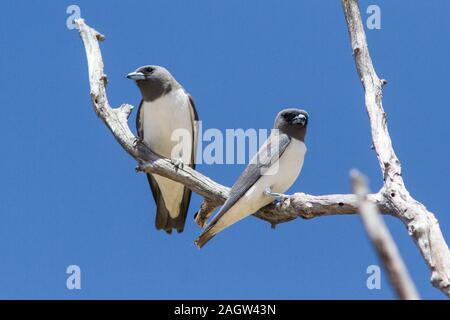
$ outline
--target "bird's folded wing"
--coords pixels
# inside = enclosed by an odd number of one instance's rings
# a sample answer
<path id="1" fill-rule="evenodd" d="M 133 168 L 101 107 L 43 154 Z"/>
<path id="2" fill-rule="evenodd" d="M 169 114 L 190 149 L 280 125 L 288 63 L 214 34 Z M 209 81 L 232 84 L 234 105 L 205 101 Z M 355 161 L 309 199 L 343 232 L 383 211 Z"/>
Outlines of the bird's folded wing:
<path id="1" fill-rule="evenodd" d="M 289 143 L 291 138 L 287 135 L 283 133 L 279 133 L 275 134 L 272 134 L 254 157 L 230 190 L 230 195 L 220 210 L 208 226 L 213 226 L 260 178 L 281 156 L 286 149 Z"/>
<path id="2" fill-rule="evenodd" d="M 193 125 L 193 139 L 192 158 L 191 156 L 192 164 L 192 168 L 196 169 L 195 168 L 195 158 L 197 150 L 198 139 L 199 123 L 198 124 L 199 119 L 197 111 L 192 97 L 189 93 L 188 95 L 189 99 L 190 114 L 191 118 L 191 122 Z"/>
<path id="3" fill-rule="evenodd" d="M 136 117 L 136 124 L 137 134 L 139 138 L 143 139 L 143 130 L 142 121 L 142 117 L 141 113 L 143 110 L 142 106 L 144 101 L 142 99 L 139 105 Z"/>

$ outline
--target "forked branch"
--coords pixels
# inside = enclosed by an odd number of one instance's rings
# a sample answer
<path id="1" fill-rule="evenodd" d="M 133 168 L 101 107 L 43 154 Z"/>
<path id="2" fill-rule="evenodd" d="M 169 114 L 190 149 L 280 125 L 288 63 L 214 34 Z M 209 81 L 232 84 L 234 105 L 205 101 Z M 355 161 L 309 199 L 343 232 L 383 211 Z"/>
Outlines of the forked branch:
<path id="1" fill-rule="evenodd" d="M 369 116 L 374 146 L 384 178 L 384 186 L 378 193 L 368 195 L 368 199 L 375 204 L 380 212 L 396 216 L 404 222 L 419 248 L 432 273 L 432 284 L 450 296 L 450 253 L 440 230 L 439 225 L 433 214 L 427 211 L 425 207 L 411 197 L 405 187 L 401 176 L 400 163 L 393 150 L 387 127 L 386 119 L 381 100 L 383 80 L 378 79 L 372 65 L 356 0 L 343 0 L 342 2 L 350 34 L 355 62 L 366 92 L 366 105 Z M 125 151 L 137 161 L 139 170 L 160 175 L 181 183 L 204 198 L 204 203 L 196 219 L 199 224 L 203 224 L 207 215 L 216 207 L 221 205 L 228 196 L 229 188 L 221 185 L 187 166 L 176 169 L 171 161 L 154 153 L 133 134 L 128 125 L 128 118 L 132 110 L 131 106 L 126 104 L 114 109 L 109 105 L 106 93 L 107 78 L 104 73 L 104 67 L 99 42 L 104 40 L 104 36 L 86 24 L 82 18 L 76 21 L 86 51 L 92 104 L 96 113 L 105 124 Z M 311 218 L 329 215 L 352 214 L 359 212 L 357 197 L 352 194 L 341 194 L 316 196 L 299 193 L 294 193 L 281 206 L 268 205 L 254 215 L 269 222 L 272 226 L 298 218 Z"/>
<path id="2" fill-rule="evenodd" d="M 365 103 L 370 123 L 374 149 L 378 159 L 384 181 L 384 185 L 380 192 L 383 202 L 388 205 L 388 211 L 403 222 L 416 243 L 432 274 L 431 279 L 434 286 L 450 297 L 450 252 L 440 229 L 438 221 L 433 214 L 426 209 L 424 205 L 412 198 L 406 188 L 402 177 L 401 164 L 394 151 L 387 125 L 387 118 L 382 103 L 382 89 L 386 81 L 379 78 L 376 73 L 370 56 L 365 33 L 362 22 L 357 0 L 341 0 L 351 41 L 351 46 L 357 71 L 365 91 Z"/>
<path id="3" fill-rule="evenodd" d="M 106 89 L 107 80 L 104 70 L 103 61 L 98 41 L 103 41 L 105 37 L 85 23 L 82 18 L 76 21 L 86 51 L 91 92 L 91 98 L 95 112 L 108 128 L 124 150 L 138 162 L 137 170 L 160 175 L 182 183 L 205 199 L 204 209 L 199 214 L 207 214 L 216 207 L 221 205 L 228 197 L 229 188 L 221 185 L 187 166 L 176 168 L 170 160 L 162 157 L 153 152 L 134 135 L 128 126 L 128 118 L 133 108 L 128 104 L 124 104 L 118 108 L 112 108 L 107 100 Z M 281 206 L 270 205 L 257 212 L 256 216 L 274 225 L 292 220 L 299 217 L 312 218 L 325 215 L 346 214 L 353 214 L 357 212 L 357 203 L 355 195 L 328 195 L 316 196 L 297 193 L 288 198 Z M 371 199 L 378 204 L 380 211 L 387 212 L 387 204 L 382 202 L 378 195 L 370 195 Z M 199 222 L 204 220 L 198 218 Z"/>

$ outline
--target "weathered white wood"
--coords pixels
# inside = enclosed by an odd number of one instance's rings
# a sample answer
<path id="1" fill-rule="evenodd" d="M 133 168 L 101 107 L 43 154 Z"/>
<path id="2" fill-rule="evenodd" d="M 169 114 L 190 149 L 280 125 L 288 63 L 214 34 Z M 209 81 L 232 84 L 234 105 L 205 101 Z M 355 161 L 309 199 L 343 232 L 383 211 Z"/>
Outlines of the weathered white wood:
<path id="1" fill-rule="evenodd" d="M 400 299 L 407 300 L 416 300 L 420 299 L 414 284 L 410 277 L 407 269 L 403 261 L 395 243 L 378 210 L 375 204 L 366 197 L 369 191 L 368 187 L 367 178 L 354 169 L 351 173 L 351 179 L 353 192 L 357 196 L 360 215 L 367 233 L 377 251 L 380 258 L 385 266 L 391 282 Z"/>
<path id="2" fill-rule="evenodd" d="M 392 215 L 402 220 L 414 240 L 431 271 L 431 281 L 434 286 L 450 297 L 450 251 L 440 229 L 438 221 L 433 214 L 426 209 L 424 205 L 412 198 L 406 188 L 402 177 L 401 164 L 394 151 L 388 130 L 386 114 L 382 104 L 382 88 L 386 81 L 379 78 L 376 73 L 370 56 L 365 33 L 362 22 L 357 0 L 341 0 L 351 41 L 351 45 L 357 71 L 365 91 L 365 103 L 371 127 L 374 150 L 377 156 L 385 184 L 380 192 L 382 202 L 387 206 L 387 210 Z"/>
<path id="3" fill-rule="evenodd" d="M 366 102 L 374 138 L 374 145 L 385 179 L 385 185 L 378 193 L 369 195 L 368 199 L 377 205 L 380 212 L 393 215 L 401 219 L 405 223 L 420 249 L 432 272 L 432 283 L 449 296 L 450 286 L 449 277 L 450 253 L 434 216 L 422 205 L 410 197 L 400 176 L 400 164 L 393 151 L 387 129 L 385 115 L 381 105 L 381 87 L 384 81 L 377 78 L 372 66 L 369 55 L 362 25 L 358 26 L 359 12 L 355 1 L 343 1 L 344 8 L 352 40 L 352 46 L 359 73 L 366 87 Z M 99 43 L 105 37 L 86 24 L 82 18 L 76 21 L 85 47 L 87 59 L 92 102 L 96 113 L 105 124 L 119 143 L 138 163 L 137 170 L 155 173 L 182 183 L 205 199 L 201 209 L 196 218 L 196 222 L 203 225 L 207 215 L 216 207 L 221 205 L 228 196 L 229 188 L 221 185 L 187 166 L 176 169 L 170 160 L 161 157 L 153 152 L 134 136 L 128 125 L 128 118 L 132 110 L 132 106 L 125 104 L 115 109 L 111 108 L 107 99 L 106 90 L 107 78 L 105 74 Z M 254 215 L 271 223 L 273 227 L 277 224 L 290 221 L 299 217 L 308 219 L 321 216 L 343 214 L 353 214 L 358 212 L 358 204 L 356 196 L 352 194 L 340 195 L 342 194 L 315 196 L 296 192 L 279 205 L 269 204 Z M 363 56 L 362 63 L 358 63 Z"/>
<path id="4" fill-rule="evenodd" d="M 86 24 L 82 18 L 76 21 L 85 47 L 88 64 L 89 79 L 91 91 L 91 98 L 95 112 L 106 125 L 119 143 L 130 155 L 138 161 L 137 170 L 152 173 L 156 173 L 184 184 L 193 191 L 205 198 L 208 210 L 201 210 L 199 219 L 203 212 L 212 210 L 223 203 L 228 196 L 229 188 L 221 185 L 187 166 L 176 169 L 170 160 L 161 157 L 153 152 L 134 136 L 128 125 L 128 118 L 132 110 L 132 106 L 125 104 L 114 110 L 109 104 L 106 93 L 107 78 L 104 72 L 103 60 L 98 42 L 104 40 L 104 36 Z M 294 194 L 285 201 L 281 206 L 269 205 L 254 215 L 269 222 L 273 225 L 291 220 L 299 217 L 308 218 L 325 215 L 357 213 L 356 197 L 352 195 L 331 195 L 315 196 L 303 194 Z M 377 199 L 378 195 L 372 195 L 372 199 L 378 203 L 381 211 L 386 212 L 386 205 Z"/>

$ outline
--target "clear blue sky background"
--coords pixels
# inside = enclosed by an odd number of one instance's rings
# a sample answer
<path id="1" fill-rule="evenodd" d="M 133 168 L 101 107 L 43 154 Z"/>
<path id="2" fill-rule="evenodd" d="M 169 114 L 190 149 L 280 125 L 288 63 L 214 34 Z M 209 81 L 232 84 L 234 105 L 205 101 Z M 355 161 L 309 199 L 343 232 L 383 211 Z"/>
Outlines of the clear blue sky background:
<path id="1" fill-rule="evenodd" d="M 309 111 L 311 119 L 307 138 L 308 152 L 301 177 L 290 190 L 316 194 L 349 193 L 349 169 L 358 168 L 370 177 L 372 190 L 380 189 L 381 177 L 375 155 L 370 149 L 371 139 L 361 86 L 353 63 L 347 31 L 339 1 L 195 1 L 13 1 L 3 2 L 0 24 L 0 91 L 2 148 L 0 190 L 0 298 L 199 298 L 288 298 L 388 299 L 396 298 L 383 271 L 381 290 L 367 290 L 366 285 L 366 267 L 379 262 L 357 216 L 341 216 L 295 221 L 272 230 L 266 222 L 250 217 L 232 227 L 199 250 L 192 243 L 201 230 L 193 223 L 193 215 L 201 203 L 200 197 L 194 195 L 184 233 L 169 236 L 154 229 L 154 206 L 145 176 L 134 172 L 135 163 L 120 147 L 93 113 L 90 101 L 85 53 L 77 31 L 66 29 L 66 6 L 77 3 L 86 21 L 108 37 L 101 47 L 110 82 L 108 94 L 113 106 L 125 102 L 137 105 L 140 99 L 136 86 L 124 76 L 142 64 L 165 65 L 194 97 L 204 128 L 270 128 L 277 111 L 288 106 L 301 106 Z M 410 1 L 361 1 L 362 12 L 374 2 L 382 9 L 382 30 L 367 30 L 371 52 L 378 74 L 390 81 L 385 89 L 384 102 L 396 151 L 403 164 L 404 177 L 410 192 L 436 214 L 446 239 L 450 240 L 449 172 L 450 64 L 450 42 L 446 41 L 450 27 L 450 1 L 411 2 Z M 430 273 L 402 222 L 386 216 L 387 222 L 423 298 L 444 298 L 429 282 Z M 242 165 L 199 165 L 198 170 L 229 187 L 243 169 Z M 82 290 L 66 290 L 66 266 L 78 264 L 82 271 Z"/>

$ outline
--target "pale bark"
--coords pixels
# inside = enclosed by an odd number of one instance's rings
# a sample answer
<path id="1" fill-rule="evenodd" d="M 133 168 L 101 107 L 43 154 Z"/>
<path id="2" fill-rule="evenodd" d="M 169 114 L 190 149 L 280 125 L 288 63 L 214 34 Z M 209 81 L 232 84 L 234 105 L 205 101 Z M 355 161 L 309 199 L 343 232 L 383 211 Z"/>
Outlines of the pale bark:
<path id="1" fill-rule="evenodd" d="M 390 214 L 398 218 L 404 223 L 419 249 L 431 271 L 431 280 L 434 286 L 450 297 L 450 252 L 440 229 L 438 221 L 433 214 L 427 210 L 423 204 L 412 198 L 405 186 L 402 176 L 401 165 L 394 151 L 387 125 L 387 118 L 382 103 L 382 88 L 386 81 L 378 78 L 372 63 L 357 1 L 353 0 L 341 0 L 351 41 L 351 46 L 357 71 L 365 91 L 365 103 L 370 123 L 374 150 L 378 159 L 384 181 L 384 185 L 379 193 L 383 198 L 382 202 L 386 203 Z"/>
<path id="2" fill-rule="evenodd" d="M 95 112 L 106 125 L 120 145 L 138 162 L 137 171 L 144 171 L 158 174 L 182 183 L 205 199 L 205 209 L 200 212 L 205 214 L 223 203 L 228 197 L 229 188 L 221 185 L 187 166 L 176 168 L 170 160 L 162 157 L 153 152 L 134 135 L 128 125 L 128 118 L 133 108 L 130 104 L 124 104 L 118 108 L 111 108 L 107 98 L 106 91 L 107 78 L 104 72 L 103 60 L 98 42 L 106 38 L 85 23 L 83 19 L 78 19 L 76 22 L 85 47 L 87 57 L 91 98 Z M 343 195 L 326 195 L 316 196 L 297 193 L 288 198 L 282 205 L 276 206 L 271 204 L 254 215 L 274 225 L 292 220 L 299 217 L 306 218 L 312 218 L 325 215 L 348 214 L 357 213 L 357 203 L 356 198 L 353 194 Z M 371 199 L 378 204 L 381 212 L 387 212 L 387 204 L 381 201 L 379 194 L 371 195 Z"/>
<path id="3" fill-rule="evenodd" d="M 138 162 L 137 170 L 161 175 L 183 184 L 204 198 L 204 203 L 196 218 L 197 223 L 204 225 L 207 216 L 228 197 L 229 188 L 221 185 L 187 166 L 176 168 L 171 161 L 154 153 L 133 134 L 128 125 L 128 118 L 132 110 L 132 106 L 124 104 L 118 108 L 113 109 L 109 104 L 106 93 L 107 78 L 105 74 L 101 52 L 99 46 L 99 41 L 104 40 L 104 36 L 86 24 L 82 18 L 76 21 L 85 48 L 87 57 L 91 97 L 95 112 L 106 125 L 123 149 Z M 391 214 L 400 218 L 407 224 L 433 274 L 433 284 L 447 294 L 450 287 L 448 281 L 450 273 L 448 267 L 450 263 L 449 252 L 434 216 L 430 213 L 419 203 L 413 206 L 411 198 L 403 198 L 409 195 L 405 189 L 395 189 L 395 196 L 390 194 L 393 185 L 400 186 L 389 182 L 378 193 L 367 196 L 374 203 L 382 213 Z M 300 193 L 296 193 L 288 197 L 280 206 L 269 205 L 257 212 L 255 216 L 269 222 L 272 226 L 298 218 L 311 218 L 329 215 L 353 214 L 358 212 L 358 204 L 356 196 L 352 194 L 321 195 L 317 196 Z M 371 121 L 371 126 L 379 126 L 371 129 L 373 132 L 384 131 L 385 119 L 380 122 L 377 115 L 375 121 Z M 396 171 L 392 169 L 392 164 L 382 166 L 386 171 L 385 176 L 396 179 Z M 377 138 L 376 147 L 378 156 L 380 143 Z M 377 101 L 368 103 L 381 103 L 381 95 Z M 430 243 L 437 246 L 430 249 Z"/>
<path id="4" fill-rule="evenodd" d="M 400 299 L 405 300 L 418 300 L 419 296 L 412 280 L 398 250 L 396 245 L 375 204 L 367 198 L 368 191 L 369 193 L 367 178 L 362 175 L 354 169 L 351 173 L 351 179 L 353 192 L 357 196 L 360 215 L 367 233 L 375 248 L 386 269 L 392 284 Z"/>

